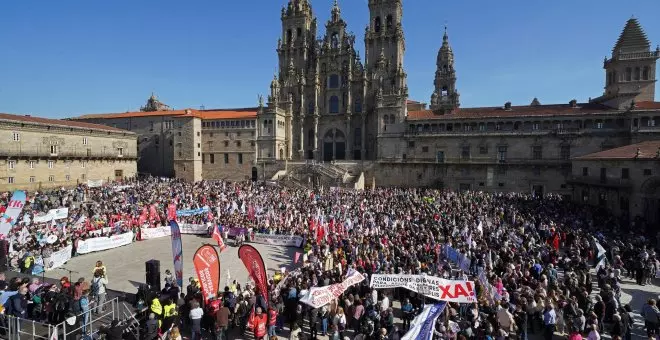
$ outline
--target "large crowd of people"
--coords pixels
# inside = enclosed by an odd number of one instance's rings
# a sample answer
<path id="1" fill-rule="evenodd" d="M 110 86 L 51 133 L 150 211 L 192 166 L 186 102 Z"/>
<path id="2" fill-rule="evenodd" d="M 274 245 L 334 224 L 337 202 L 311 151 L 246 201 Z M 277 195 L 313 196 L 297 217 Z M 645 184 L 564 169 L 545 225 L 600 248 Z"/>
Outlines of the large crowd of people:
<path id="1" fill-rule="evenodd" d="M 271 278 L 269 292 L 262 292 L 250 285 L 231 284 L 222 288 L 215 300 L 204 301 L 197 281 L 192 277 L 184 292 L 168 274 L 162 292 L 143 292 L 142 299 L 148 311 L 143 338 L 181 339 L 181 332 L 190 333 L 194 340 L 212 334 L 217 339 L 228 339 L 227 334 L 252 333 L 257 339 L 286 334 L 292 339 L 313 339 L 324 334 L 331 339 L 400 339 L 417 313 L 433 300 L 404 289 L 373 290 L 368 286 L 371 274 L 423 274 L 452 279 L 469 279 L 476 283 L 478 300 L 472 304 L 449 304 L 435 326 L 435 339 L 525 339 L 534 332 L 550 340 L 556 333 L 572 339 L 599 339 L 603 332 L 620 339 L 630 339 L 633 321 L 632 308 L 619 302 L 621 280 L 625 277 L 635 278 L 638 284 L 649 284 L 657 269 L 655 249 L 660 240 L 656 235 L 645 235 L 642 220 L 632 223 L 595 208 L 574 204 L 554 195 L 536 196 L 518 193 L 451 192 L 427 189 L 382 188 L 362 191 L 340 189 L 311 191 L 254 183 L 201 182 L 193 184 L 179 181 L 153 178 L 92 188 L 82 185 L 73 189 L 30 193 L 21 217 L 10 233 L 10 267 L 27 273 L 34 272 L 36 254 L 46 259 L 51 253 L 72 244 L 72 255 L 76 255 L 76 243 L 90 237 L 133 231 L 139 240 L 141 229 L 167 224 L 167 207 L 174 203 L 177 210 L 209 208 L 208 213 L 178 218 L 186 223 L 249 229 L 258 233 L 299 235 L 304 238 L 302 263 L 297 270 L 285 275 L 277 273 Z M 107 282 L 105 270 L 95 269 L 92 281 L 71 283 L 64 277 L 59 287 L 21 281 L 6 283 L 0 277 L 3 290 L 15 292 L 4 312 L 21 317 L 31 317 L 56 323 L 66 315 L 58 309 L 58 297 L 66 298 L 67 311 L 81 312 L 82 298 L 98 304 Z M 299 301 L 308 289 L 341 282 L 349 271 L 359 271 L 368 279 L 347 289 L 337 300 L 315 309 Z M 642 311 L 648 335 L 655 336 L 660 328 L 660 312 L 651 299 Z M 39 224 L 33 218 L 61 206 L 69 209 L 67 218 Z M 444 250 L 447 245 L 462 255 L 469 263 L 455 264 Z M 44 308 L 20 308 L 37 296 Z M 598 244 L 605 249 L 607 261 L 600 261 Z M 5 206 L 11 194 L 6 192 L 1 198 Z M 485 276 L 488 288 L 479 280 Z"/>

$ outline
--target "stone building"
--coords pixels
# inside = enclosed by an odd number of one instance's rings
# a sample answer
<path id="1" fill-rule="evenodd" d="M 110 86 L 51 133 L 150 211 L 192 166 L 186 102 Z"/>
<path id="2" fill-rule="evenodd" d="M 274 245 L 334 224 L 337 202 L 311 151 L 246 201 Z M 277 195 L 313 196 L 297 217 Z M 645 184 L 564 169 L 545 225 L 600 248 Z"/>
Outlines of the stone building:
<path id="1" fill-rule="evenodd" d="M 637 143 L 581 156 L 573 159 L 572 178 L 568 181 L 574 188 L 573 197 L 575 201 L 605 208 L 621 216 L 632 218 L 639 216 L 644 218 L 648 226 L 656 226 L 660 221 L 660 140 L 654 140 Z"/>
<path id="2" fill-rule="evenodd" d="M 446 28 L 437 57 L 434 85 L 429 108 L 423 103 L 408 100 L 404 62 L 405 40 L 402 24 L 402 0 L 368 0 L 370 22 L 365 31 L 365 59 L 363 65 L 355 51 L 353 35 L 348 34 L 337 1 L 333 6 L 324 37 L 315 41 L 317 24 L 308 0 L 290 0 L 282 10 L 282 38 L 278 41 L 279 71 L 271 83 L 267 104 L 260 101 L 258 113 L 257 166 L 268 174 L 295 175 L 294 164 L 305 159 L 333 162 L 316 166 L 319 171 L 338 180 L 343 172 L 383 186 L 429 186 L 460 190 L 515 191 L 542 193 L 553 192 L 571 196 L 572 188 L 566 181 L 571 178 L 571 158 L 658 137 L 653 118 L 660 109 L 660 103 L 655 102 L 656 61 L 660 55 L 660 47 L 653 50 L 637 19 L 631 19 L 627 22 L 609 58 L 602 64 L 606 72 L 603 95 L 584 103 L 568 99 L 566 103 L 544 105 L 535 97 L 529 105 L 513 105 L 508 101 L 503 106 L 468 108 L 460 107 L 460 96 L 456 83 L 459 72 Z"/>
<path id="3" fill-rule="evenodd" d="M 527 105 L 504 104 L 490 107 L 462 107 L 457 82 L 460 72 L 446 28 L 440 42 L 429 105 L 409 99 L 404 61 L 405 43 L 402 0 L 368 0 L 370 19 L 364 33 L 365 55 L 362 61 L 337 1 L 330 10 L 331 15 L 321 35 L 309 0 L 290 0 L 281 10 L 281 37 L 277 43 L 278 67 L 266 99 L 260 97 L 257 108 L 217 110 L 170 110 L 152 97 L 142 111 L 124 114 L 83 116 L 75 119 L 131 130 L 139 135 L 140 171 L 158 175 L 183 177 L 190 180 L 207 179 L 277 179 L 297 185 L 349 186 L 359 188 L 374 183 L 380 186 L 420 186 L 467 190 L 534 192 L 538 194 L 553 192 L 572 197 L 575 192 L 572 159 L 601 151 L 660 138 L 656 122 L 660 113 L 660 102 L 655 102 L 656 62 L 660 55 L 660 47 L 653 48 L 637 19 L 628 20 L 609 57 L 602 62 L 605 72 L 602 95 L 584 102 L 568 98 L 565 103 L 544 104 L 536 97 Z"/>
<path id="4" fill-rule="evenodd" d="M 212 179 L 243 180 L 250 178 L 255 159 L 256 139 L 256 108 L 209 110 L 186 109 L 182 110 L 169 110 L 152 111 L 145 108 L 164 107 L 155 105 L 153 95 L 141 111 L 112 114 L 104 114 L 86 115 L 71 119 L 75 121 L 96 123 L 132 131 L 138 135 L 139 173 L 168 177 L 179 177 L 191 180 Z"/>
<path id="5" fill-rule="evenodd" d="M 86 123 L 7 114 L 0 114 L 0 138 L 3 142 L 0 152 L 0 190 L 5 191 L 19 189 L 32 191 L 57 187 L 69 187 L 89 181 L 111 181 L 134 177 L 137 169 L 137 158 L 136 135 L 131 132 L 102 125 Z"/>
<path id="6" fill-rule="evenodd" d="M 364 65 L 355 49 L 355 36 L 347 31 L 347 23 L 343 20 L 337 0 L 332 8 L 330 20 L 326 24 L 323 38 L 317 40 L 317 21 L 309 0 L 291 0 L 281 13 L 282 35 L 277 44 L 279 63 L 278 71 L 271 84 L 267 105 L 260 104 L 258 116 L 259 135 L 257 139 L 257 158 L 264 162 L 287 160 L 377 160 L 379 138 L 391 122 L 402 122 L 405 118 L 407 92 L 406 75 L 403 69 L 403 60 L 405 44 L 401 22 L 402 16 L 402 2 L 398 0 L 369 0 L 370 23 L 365 32 L 365 60 Z"/>

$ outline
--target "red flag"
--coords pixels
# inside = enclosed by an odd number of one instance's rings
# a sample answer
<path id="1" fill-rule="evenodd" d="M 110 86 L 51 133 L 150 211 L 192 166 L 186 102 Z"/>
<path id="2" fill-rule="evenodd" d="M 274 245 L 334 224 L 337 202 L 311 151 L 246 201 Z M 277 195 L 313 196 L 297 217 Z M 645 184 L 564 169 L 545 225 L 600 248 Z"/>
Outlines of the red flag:
<path id="1" fill-rule="evenodd" d="M 330 234 L 334 233 L 335 231 L 335 227 L 334 218 L 331 218 L 329 225 L 329 230 Z"/>
<path id="2" fill-rule="evenodd" d="M 212 221 L 214 217 L 211 211 L 211 210 L 210 208 L 207 215 L 207 219 L 210 221 Z"/>
<path id="3" fill-rule="evenodd" d="M 311 219 L 309 223 L 309 227 L 310 231 L 314 231 L 316 228 L 316 219 Z"/>
<path id="4" fill-rule="evenodd" d="M 168 221 L 176 220 L 176 206 L 174 203 L 170 203 L 168 207 L 167 216 Z"/>
<path id="5" fill-rule="evenodd" d="M 205 301 L 211 297 L 215 297 L 217 295 L 219 287 L 220 267 L 220 263 L 218 255 L 215 249 L 209 245 L 202 245 L 196 252 L 193 259 L 194 266 L 201 286 L 201 288 Z"/>
<path id="6" fill-rule="evenodd" d="M 250 220 L 254 220 L 255 218 L 255 210 L 253 205 L 250 205 L 248 208 L 248 217 Z"/>
<path id="7" fill-rule="evenodd" d="M 240 259 L 241 259 L 249 273 L 249 277 L 254 281 L 256 286 L 260 291 L 264 298 L 267 308 L 269 303 L 268 288 L 266 269 L 262 258 L 259 252 L 252 245 L 244 244 L 239 248 L 238 253 Z"/>
<path id="8" fill-rule="evenodd" d="M 220 253 L 221 253 L 226 249 L 226 245 L 225 245 L 221 235 L 219 231 L 219 227 L 218 229 L 216 225 L 212 234 L 212 238 L 217 241 L 218 245 L 220 249 Z"/>
<path id="9" fill-rule="evenodd" d="M 296 252 L 295 255 L 294 260 L 294 264 L 298 263 L 299 260 L 302 254 L 300 252 Z"/>
<path id="10" fill-rule="evenodd" d="M 324 238 L 325 236 L 325 226 L 319 226 L 317 229 L 317 243 L 320 244 Z"/>
<path id="11" fill-rule="evenodd" d="M 154 220 L 158 219 L 158 214 L 156 209 L 156 205 L 154 204 L 150 206 L 150 214 L 149 219 L 153 221 Z"/>

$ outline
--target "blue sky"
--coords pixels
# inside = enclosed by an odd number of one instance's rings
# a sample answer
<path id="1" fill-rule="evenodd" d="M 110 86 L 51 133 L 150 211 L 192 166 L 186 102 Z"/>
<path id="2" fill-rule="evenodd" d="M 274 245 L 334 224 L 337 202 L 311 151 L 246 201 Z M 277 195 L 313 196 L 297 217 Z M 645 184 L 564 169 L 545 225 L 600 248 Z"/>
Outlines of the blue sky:
<path id="1" fill-rule="evenodd" d="M 138 109 L 153 91 L 166 103 L 176 108 L 196 107 L 219 108 L 256 106 L 258 93 L 265 94 L 277 66 L 275 47 L 280 33 L 280 7 L 289 0 L 111 0 L 4 0 L 0 6 L 0 112 L 27 114 L 58 118 L 90 113 L 119 112 Z M 654 47 L 660 42 L 660 0 L 638 0 L 627 2 L 616 0 L 547 1 L 543 0 L 471 1 L 404 0 L 404 26 L 407 47 L 405 63 L 411 99 L 428 102 L 432 91 L 436 55 L 441 43 L 444 23 L 448 23 L 450 40 L 455 53 L 459 88 L 463 107 L 501 105 L 508 100 L 516 104 L 527 104 L 536 96 L 543 103 L 565 103 L 574 98 L 583 101 L 601 94 L 604 80 L 603 58 L 609 54 L 627 19 L 634 15 L 639 19 Z M 343 16 L 356 36 L 362 56 L 364 29 L 368 21 L 367 0 L 340 0 Z M 323 25 L 328 19 L 333 0 L 312 0 L 315 14 Z"/>

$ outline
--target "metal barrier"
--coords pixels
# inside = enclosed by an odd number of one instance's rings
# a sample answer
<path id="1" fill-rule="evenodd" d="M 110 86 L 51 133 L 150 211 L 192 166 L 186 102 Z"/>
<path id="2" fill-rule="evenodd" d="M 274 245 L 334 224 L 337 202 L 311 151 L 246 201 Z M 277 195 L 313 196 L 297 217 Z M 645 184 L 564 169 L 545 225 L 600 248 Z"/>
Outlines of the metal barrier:
<path id="1" fill-rule="evenodd" d="M 59 325 L 53 325 L 32 320 L 6 315 L 0 315 L 0 338 L 11 340 L 34 340 L 43 339 L 45 340 L 58 339 L 56 334 L 58 334 Z"/>
<path id="2" fill-rule="evenodd" d="M 77 339 L 79 335 L 91 335 L 97 333 L 101 326 L 108 325 L 116 318 L 119 318 L 120 314 L 119 302 L 118 297 L 105 302 L 99 306 L 94 304 L 90 304 L 90 308 L 88 312 L 84 312 L 68 318 L 62 324 L 62 336 L 58 339 L 62 340 L 71 339 Z M 102 311 L 97 314 L 95 312 L 99 307 Z"/>

